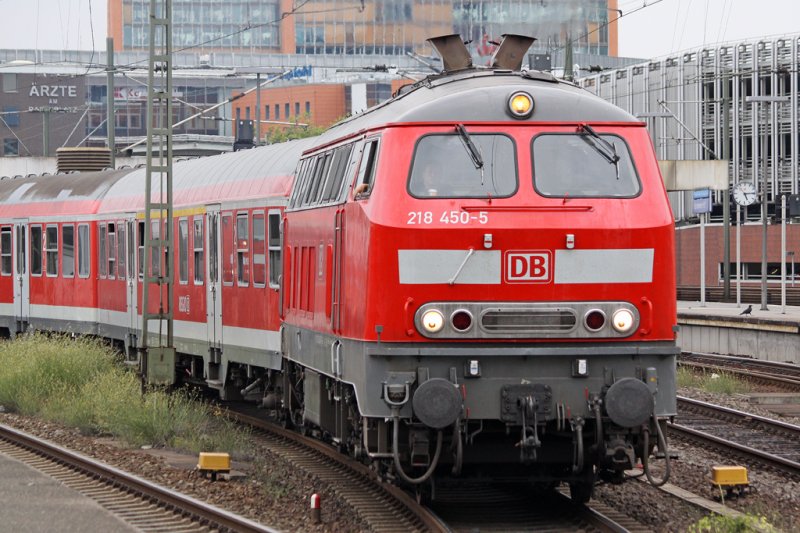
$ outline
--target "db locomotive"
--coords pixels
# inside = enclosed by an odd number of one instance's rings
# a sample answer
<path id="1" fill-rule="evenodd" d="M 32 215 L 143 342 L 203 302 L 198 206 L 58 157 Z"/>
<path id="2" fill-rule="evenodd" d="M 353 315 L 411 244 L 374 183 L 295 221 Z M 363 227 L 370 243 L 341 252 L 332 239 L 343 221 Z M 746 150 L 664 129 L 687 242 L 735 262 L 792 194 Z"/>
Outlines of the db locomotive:
<path id="1" fill-rule="evenodd" d="M 456 35 L 431 40 L 443 56 L 444 71 L 401 89 L 391 100 L 339 123 L 320 136 L 174 164 L 174 218 L 144 221 L 144 168 L 0 180 L 0 327 L 9 336 L 31 329 L 67 331 L 111 338 L 135 361 L 141 338 L 145 237 L 174 234 L 174 309 L 175 382 L 205 386 L 223 399 L 255 401 L 269 414 L 306 431 L 371 464 L 387 478 L 425 490 L 436 478 L 511 477 L 546 485 L 568 483 L 574 499 L 587 501 L 597 480 L 623 480 L 625 470 L 641 462 L 651 482 L 662 483 L 670 468 L 663 424 L 676 413 L 676 297 L 673 217 L 645 125 L 612 105 L 546 73 L 520 69 L 531 38 L 508 35 L 487 67 L 473 67 L 468 51 Z M 666 458 L 658 473 L 650 468 L 656 456 Z"/>

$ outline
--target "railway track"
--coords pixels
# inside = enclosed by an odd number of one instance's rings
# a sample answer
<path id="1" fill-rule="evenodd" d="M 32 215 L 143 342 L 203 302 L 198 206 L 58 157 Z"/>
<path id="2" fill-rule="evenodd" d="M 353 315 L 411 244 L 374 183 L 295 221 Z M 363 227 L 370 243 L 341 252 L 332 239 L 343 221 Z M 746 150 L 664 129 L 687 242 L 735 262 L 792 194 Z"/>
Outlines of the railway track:
<path id="1" fill-rule="evenodd" d="M 746 461 L 789 475 L 794 480 L 800 480 L 800 427 L 748 413 L 678 396 L 678 418 L 681 423 L 671 423 L 668 428 L 676 436 L 699 443 L 703 446 L 713 448 Z"/>
<path id="2" fill-rule="evenodd" d="M 751 383 L 767 386 L 776 390 L 791 392 L 800 392 L 800 368 L 796 365 L 731 356 L 699 353 L 681 353 L 678 361 L 679 365 L 700 370 L 722 372 L 736 376 Z"/>
<path id="3" fill-rule="evenodd" d="M 272 529 L 167 488 L 155 484 L 33 436 L 4 425 L 0 424 L 0 452 L 16 459 L 52 477 L 65 485 L 94 500 L 113 514 L 142 531 L 204 532 L 209 531 L 256 532 L 275 532 Z"/>
<path id="4" fill-rule="evenodd" d="M 429 505 L 447 524 L 454 533 L 479 531 L 485 533 L 514 531 L 519 532 L 549 531 L 556 532 L 591 531 L 600 532 L 643 532 L 651 530 L 627 516 L 598 501 L 592 501 L 585 505 L 574 504 L 566 494 L 559 491 L 534 492 L 530 485 L 468 481 L 455 483 L 451 486 L 445 483 L 437 485 L 435 500 Z"/>
<path id="5" fill-rule="evenodd" d="M 342 454 L 323 442 L 281 427 L 262 418 L 237 408 L 229 412 L 231 417 L 253 429 L 253 436 L 272 451 L 304 471 L 313 475 L 335 488 L 338 496 L 353 507 L 356 513 L 377 533 L 402 533 L 416 531 L 445 532 L 450 530 L 438 517 L 408 494 L 399 488 L 381 481 L 376 473 L 364 465 Z"/>

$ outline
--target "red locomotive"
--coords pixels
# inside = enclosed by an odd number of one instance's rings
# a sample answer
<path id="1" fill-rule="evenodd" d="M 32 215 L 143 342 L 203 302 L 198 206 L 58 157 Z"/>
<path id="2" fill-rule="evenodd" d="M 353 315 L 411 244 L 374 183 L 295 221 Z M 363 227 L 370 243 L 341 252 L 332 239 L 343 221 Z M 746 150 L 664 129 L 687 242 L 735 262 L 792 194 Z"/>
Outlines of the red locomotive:
<path id="1" fill-rule="evenodd" d="M 506 35 L 490 68 L 473 68 L 458 37 L 431 40 L 443 53 L 445 72 L 404 88 L 391 100 L 337 125 L 318 137 L 174 165 L 175 311 L 176 380 L 215 388 L 223 399 L 255 400 L 271 413 L 310 430 L 354 456 L 372 460 L 388 476 L 421 486 L 433 476 L 511 475 L 544 483 L 568 482 L 576 499 L 587 500 L 597 476 L 618 480 L 639 459 L 647 461 L 656 443 L 667 452 L 661 424 L 675 413 L 676 306 L 673 219 L 645 125 L 619 109 L 549 74 L 519 70 L 530 39 Z M 1 293 L 0 326 L 12 335 L 30 328 L 97 334 L 116 340 L 134 358 L 141 322 L 144 231 L 158 239 L 163 223 L 144 228 L 142 188 L 144 169 L 0 181 Z"/>

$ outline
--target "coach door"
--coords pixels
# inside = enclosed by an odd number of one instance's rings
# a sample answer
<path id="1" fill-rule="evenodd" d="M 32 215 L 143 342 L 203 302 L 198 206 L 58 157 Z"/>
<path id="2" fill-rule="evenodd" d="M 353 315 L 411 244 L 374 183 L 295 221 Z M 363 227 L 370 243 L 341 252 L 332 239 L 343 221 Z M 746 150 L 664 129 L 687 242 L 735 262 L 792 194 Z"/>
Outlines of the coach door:
<path id="1" fill-rule="evenodd" d="M 206 235 L 206 273 L 207 285 L 206 304 L 208 339 L 210 351 L 212 358 L 218 355 L 222 347 L 222 295 L 220 275 L 221 266 L 220 217 L 220 205 L 207 206 L 206 215 L 206 224 L 207 228 Z"/>
<path id="2" fill-rule="evenodd" d="M 30 306 L 29 265 L 28 257 L 29 247 L 27 236 L 28 227 L 28 223 L 27 219 L 20 219 L 14 221 L 13 241 L 12 245 L 15 254 L 14 267 L 15 280 L 14 283 L 14 308 L 15 318 L 17 322 L 17 331 L 20 332 L 24 331 L 29 318 Z"/>
<path id="3" fill-rule="evenodd" d="M 127 265 L 126 276 L 126 295 L 127 321 L 128 331 L 126 341 L 126 345 L 129 358 L 135 358 L 138 333 L 140 329 L 138 306 L 138 285 L 137 281 L 138 271 L 138 263 L 137 259 L 138 253 L 137 239 L 139 230 L 137 226 L 135 215 L 130 214 L 125 217 L 125 249 Z"/>

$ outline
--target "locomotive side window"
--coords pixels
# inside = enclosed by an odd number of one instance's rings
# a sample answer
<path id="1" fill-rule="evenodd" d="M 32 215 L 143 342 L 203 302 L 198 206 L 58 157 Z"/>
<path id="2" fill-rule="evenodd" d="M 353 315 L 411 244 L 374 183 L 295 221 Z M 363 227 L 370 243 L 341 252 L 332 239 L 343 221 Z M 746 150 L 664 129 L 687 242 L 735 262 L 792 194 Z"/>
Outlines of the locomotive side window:
<path id="1" fill-rule="evenodd" d="M 333 201 L 339 198 L 346 171 L 352 150 L 352 144 L 339 147 L 335 150 L 332 168 L 321 196 L 321 203 L 327 203 Z"/>
<path id="2" fill-rule="evenodd" d="M 12 236 L 11 227 L 3 227 L 0 231 L 0 273 L 7 276 L 12 274 Z"/>
<path id="3" fill-rule="evenodd" d="M 374 183 L 374 179 L 379 143 L 379 139 L 372 139 L 365 144 L 363 152 L 354 194 L 364 197 L 369 195 L 372 189 Z"/>
<path id="4" fill-rule="evenodd" d="M 480 166 L 473 157 L 472 152 L 461 135 L 455 134 L 432 134 L 420 138 L 416 146 L 408 186 L 409 193 L 416 198 L 446 197 L 453 198 L 486 198 L 509 197 L 516 192 L 518 185 L 515 144 L 511 138 L 500 134 L 469 134 L 468 140 L 479 156 Z"/>
<path id="5" fill-rule="evenodd" d="M 178 237 L 179 243 L 179 283 L 184 284 L 188 283 L 188 279 L 189 275 L 188 270 L 188 219 L 184 218 L 179 220 L 179 233 Z"/>
<path id="6" fill-rule="evenodd" d="M 198 285 L 202 284 L 204 280 L 204 242 L 203 221 L 202 217 L 195 217 L 193 220 L 193 249 L 194 259 L 193 263 L 194 267 L 194 282 Z"/>
<path id="7" fill-rule="evenodd" d="M 79 224 L 78 229 L 78 273 L 80 278 L 87 278 L 90 274 L 90 249 L 89 228 L 88 224 Z"/>
<path id="8" fill-rule="evenodd" d="M 588 134 L 542 134 L 535 137 L 532 142 L 533 177 L 535 190 L 544 197 L 590 197 L 629 198 L 637 196 L 642 189 L 625 140 L 615 135 L 603 134 L 596 137 Z"/>
<path id="9" fill-rule="evenodd" d="M 257 287 L 266 287 L 266 234 L 264 212 L 258 212 L 253 214 L 253 274 L 253 284 Z"/>
<path id="10" fill-rule="evenodd" d="M 30 229 L 31 264 L 30 271 L 32 275 L 40 276 L 42 273 L 42 243 L 43 239 L 41 226 L 31 226 Z"/>
<path id="11" fill-rule="evenodd" d="M 119 279 L 125 279 L 127 275 L 126 252 L 126 236 L 125 223 L 120 221 L 117 226 L 117 234 L 118 246 L 117 244 L 118 255 L 117 266 Z"/>
<path id="12" fill-rule="evenodd" d="M 236 223 L 236 260 L 237 282 L 239 286 L 245 286 L 249 285 L 250 274 L 249 253 L 249 234 L 248 213 L 238 213 Z"/>
<path id="13" fill-rule="evenodd" d="M 270 211 L 268 214 L 268 224 L 269 276 L 269 283 L 271 288 L 278 288 L 281 274 L 281 242 L 280 238 L 281 216 L 280 211 Z"/>
<path id="14" fill-rule="evenodd" d="M 75 269 L 74 225 L 64 225 L 62 228 L 62 273 L 63 277 L 68 278 L 74 277 Z"/>

